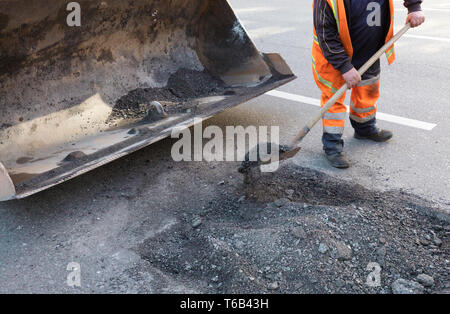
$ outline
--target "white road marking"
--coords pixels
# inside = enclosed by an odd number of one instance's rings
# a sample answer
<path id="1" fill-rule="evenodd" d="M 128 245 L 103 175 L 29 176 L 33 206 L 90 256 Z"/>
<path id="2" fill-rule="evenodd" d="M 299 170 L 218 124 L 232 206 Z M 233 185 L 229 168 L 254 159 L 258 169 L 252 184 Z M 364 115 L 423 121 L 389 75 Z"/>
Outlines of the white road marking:
<path id="1" fill-rule="evenodd" d="M 276 90 L 273 90 L 266 93 L 266 95 L 267 95 L 280 98 L 297 102 L 299 102 L 316 106 L 321 106 L 320 101 L 319 99 L 312 98 L 304 96 L 288 93 Z"/>
<path id="2" fill-rule="evenodd" d="M 437 6 L 450 7 L 450 3 L 433 3 L 433 6 Z M 404 8 L 403 4 L 404 2 L 404 0 L 394 0 L 394 2 L 400 4 L 398 5 Z M 424 6 L 422 3 L 422 8 L 423 10 L 427 10 L 428 9 L 425 4 Z M 405 9 L 406 11 L 406 8 Z"/>
<path id="3" fill-rule="evenodd" d="M 424 13 L 430 12 L 440 12 L 445 13 L 450 12 L 450 9 L 446 9 L 430 8 L 423 8 Z M 407 13 L 407 12 L 406 8 L 400 8 L 393 10 L 396 12 L 403 12 Z"/>
<path id="4" fill-rule="evenodd" d="M 437 125 L 432 123 L 425 122 L 413 119 L 406 118 L 389 114 L 378 112 L 377 115 L 377 119 L 402 125 L 424 130 L 429 131 L 433 130 Z M 320 107 L 320 101 L 321 100 L 304 96 L 274 90 L 266 93 L 266 95 L 293 101 L 312 105 Z"/>
<path id="5" fill-rule="evenodd" d="M 409 38 L 422 39 L 438 41 L 446 42 L 450 42 L 450 38 L 436 37 L 431 36 L 413 35 L 409 34 L 405 34 L 404 37 Z"/>
<path id="6" fill-rule="evenodd" d="M 234 11 L 238 14 L 252 13 L 259 12 L 270 12 L 278 10 L 276 9 L 278 8 L 268 7 L 256 7 L 252 8 L 247 8 L 235 9 Z"/>
<path id="7" fill-rule="evenodd" d="M 254 39 L 258 39 L 264 37 L 280 34 L 296 30 L 292 27 L 278 27 L 274 26 L 272 27 L 268 26 L 270 27 L 265 27 L 249 30 L 250 38 Z"/>
<path id="8" fill-rule="evenodd" d="M 423 9 L 425 13 L 428 11 L 446 12 L 450 12 L 450 9 L 446 9 L 440 8 L 442 9 L 434 8 L 425 8 Z"/>

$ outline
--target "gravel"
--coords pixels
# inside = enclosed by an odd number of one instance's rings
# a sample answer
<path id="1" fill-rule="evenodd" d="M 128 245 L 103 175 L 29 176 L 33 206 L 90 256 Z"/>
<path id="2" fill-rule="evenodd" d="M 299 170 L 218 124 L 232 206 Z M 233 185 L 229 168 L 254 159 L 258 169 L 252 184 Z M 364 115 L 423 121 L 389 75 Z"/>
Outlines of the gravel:
<path id="1" fill-rule="evenodd" d="M 353 253 L 351 248 L 343 242 L 340 241 L 336 243 L 336 245 L 338 256 L 338 260 L 343 261 L 347 261 L 352 259 L 352 255 Z"/>
<path id="2" fill-rule="evenodd" d="M 369 190 L 350 182 L 340 181 L 319 172 L 290 165 L 286 165 L 273 174 L 261 174 L 254 177 L 255 181 L 245 184 L 237 179 L 230 179 L 225 186 L 218 186 L 215 174 L 210 172 L 214 193 L 202 211 L 202 228 L 194 230 L 185 226 L 182 218 L 180 223 L 154 237 L 148 239 L 137 249 L 142 258 L 153 266 L 183 282 L 190 282 L 202 288 L 202 283 L 218 275 L 221 283 L 205 287 L 202 291 L 210 293 L 261 293 L 278 290 L 283 293 L 418 293 L 430 293 L 443 290 L 448 277 L 446 268 L 447 222 L 437 219 L 433 214 L 435 205 L 412 195 L 397 191 L 383 192 Z M 424 239 L 432 234 L 431 229 L 438 237 L 444 239 L 441 247 L 416 245 L 416 239 Z M 416 281 L 421 269 L 429 269 L 435 281 L 434 286 L 424 286 Z M 374 263 L 378 265 L 380 280 L 379 284 L 366 284 L 368 277 L 373 270 L 366 270 Z M 198 213 L 198 203 L 189 202 L 180 208 L 180 214 Z M 188 271 L 183 271 L 185 261 L 193 267 Z M 237 202 L 245 191 L 246 198 L 241 202 Z M 275 281 L 281 288 L 275 289 Z"/>
<path id="3" fill-rule="evenodd" d="M 278 282 L 275 282 L 271 283 L 268 287 L 269 290 L 278 290 L 279 288 L 279 286 Z"/>
<path id="4" fill-rule="evenodd" d="M 318 249 L 319 253 L 324 254 L 328 251 L 328 247 L 325 244 L 321 243 L 320 242 L 319 247 Z"/>
<path id="5" fill-rule="evenodd" d="M 433 277 L 430 276 L 425 274 L 421 274 L 417 276 L 417 281 L 421 284 L 426 287 L 432 287 L 434 285 L 434 281 Z"/>
<path id="6" fill-rule="evenodd" d="M 392 285 L 392 292 L 395 294 L 422 294 L 424 290 L 424 287 L 418 283 L 417 282 L 403 279 L 397 279 Z"/>
<path id="7" fill-rule="evenodd" d="M 286 198 L 281 198 L 283 199 L 279 199 L 274 202 L 274 204 L 278 207 L 282 207 L 289 203 L 290 201 L 290 200 Z"/>
<path id="8" fill-rule="evenodd" d="M 195 228 L 196 228 L 200 227 L 202 223 L 202 219 L 200 217 L 196 217 L 193 221 L 192 223 L 192 227 Z"/>
<path id="9" fill-rule="evenodd" d="M 307 237 L 307 235 L 305 231 L 302 227 L 296 227 L 298 226 L 294 227 L 293 227 L 291 232 L 294 237 L 298 239 L 306 239 Z"/>

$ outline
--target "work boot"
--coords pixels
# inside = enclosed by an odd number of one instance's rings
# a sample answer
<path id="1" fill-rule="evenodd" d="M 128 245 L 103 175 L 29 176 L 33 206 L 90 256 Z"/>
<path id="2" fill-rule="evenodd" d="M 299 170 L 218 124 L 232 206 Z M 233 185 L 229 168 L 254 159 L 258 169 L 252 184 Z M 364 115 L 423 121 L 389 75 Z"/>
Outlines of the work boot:
<path id="1" fill-rule="evenodd" d="M 391 131 L 380 129 L 378 129 L 376 133 L 373 133 L 369 135 L 361 135 L 356 132 L 355 133 L 354 137 L 357 139 L 364 140 L 371 140 L 377 142 L 386 142 L 393 138 L 393 134 Z"/>
<path id="2" fill-rule="evenodd" d="M 327 159 L 332 166 L 336 168 L 343 169 L 349 168 L 351 165 L 347 157 L 341 152 L 333 154 L 325 154 Z"/>

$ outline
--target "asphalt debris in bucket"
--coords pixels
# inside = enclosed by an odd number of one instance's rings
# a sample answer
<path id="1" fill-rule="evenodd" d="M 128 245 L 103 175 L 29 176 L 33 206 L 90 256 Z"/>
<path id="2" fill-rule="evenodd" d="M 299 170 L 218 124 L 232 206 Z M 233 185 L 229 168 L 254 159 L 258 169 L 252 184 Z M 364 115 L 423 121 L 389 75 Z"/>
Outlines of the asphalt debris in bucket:
<path id="1" fill-rule="evenodd" d="M 197 99 L 203 97 L 221 95 L 225 94 L 225 87 L 223 82 L 218 78 L 214 77 L 206 71 L 197 71 L 182 68 L 170 76 L 166 87 L 162 88 L 139 88 L 131 91 L 126 95 L 117 100 L 109 120 L 122 119 L 142 119 L 149 115 L 150 108 L 150 104 L 155 101 L 161 103 L 168 114 L 185 112 L 190 109 L 195 109 L 198 103 Z"/>

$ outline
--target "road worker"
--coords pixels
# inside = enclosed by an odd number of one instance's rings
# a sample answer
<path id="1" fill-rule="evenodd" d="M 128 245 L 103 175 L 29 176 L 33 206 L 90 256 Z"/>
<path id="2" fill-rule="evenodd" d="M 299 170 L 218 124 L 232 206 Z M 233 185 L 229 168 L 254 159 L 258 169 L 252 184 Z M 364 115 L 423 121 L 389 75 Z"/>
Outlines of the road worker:
<path id="1" fill-rule="evenodd" d="M 355 138 L 383 142 L 390 140 L 394 136 L 391 131 L 379 129 L 376 125 L 377 102 L 380 95 L 380 63 L 379 59 L 361 78 L 357 70 L 387 42 L 393 37 L 394 31 L 394 0 L 314 0 L 313 4 L 314 18 L 314 39 L 312 55 L 313 63 L 313 73 L 316 83 L 322 92 L 321 99 L 322 107 L 344 83 L 348 84 L 349 89 L 352 89 L 350 105 L 350 120 L 355 132 Z M 323 147 L 327 158 L 331 165 L 337 168 L 348 168 L 351 164 L 343 152 L 344 143 L 342 137 L 344 130 L 346 113 L 347 109 L 344 104 L 345 94 L 338 101 L 325 115 L 323 119 Z M 422 0 L 405 0 L 404 5 L 408 10 L 408 15 L 406 23 L 411 23 L 411 27 L 417 27 L 425 21 L 425 16 L 421 9 Z M 395 61 L 395 53 L 393 45 L 386 53 L 389 65 Z"/>

